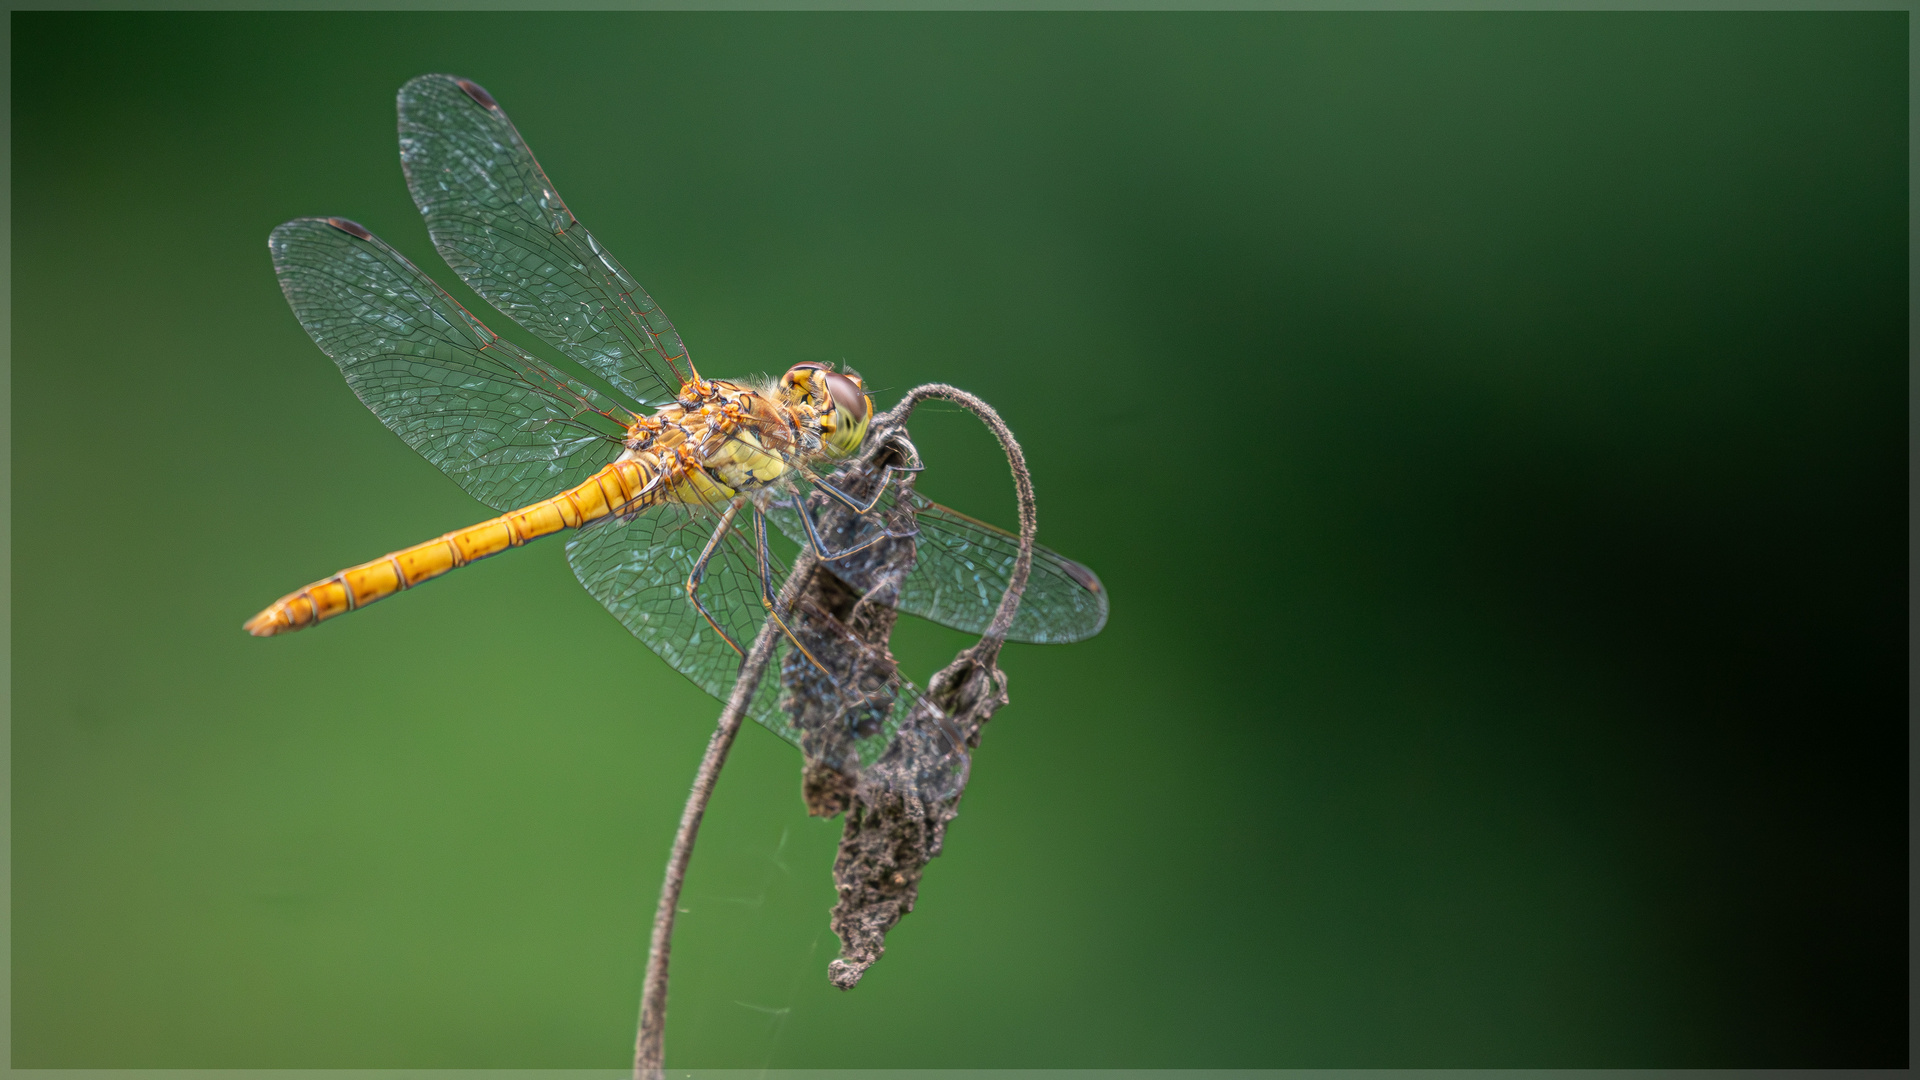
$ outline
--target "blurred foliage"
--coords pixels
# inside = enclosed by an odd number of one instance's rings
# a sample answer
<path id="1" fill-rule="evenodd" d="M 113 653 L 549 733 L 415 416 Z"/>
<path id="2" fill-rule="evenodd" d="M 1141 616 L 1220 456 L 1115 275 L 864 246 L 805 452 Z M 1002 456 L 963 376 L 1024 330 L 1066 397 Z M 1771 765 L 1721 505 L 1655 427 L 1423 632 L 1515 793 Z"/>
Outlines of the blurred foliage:
<path id="1" fill-rule="evenodd" d="M 397 169 L 392 95 L 413 74 L 448 70 L 483 82 L 509 110 L 574 208 L 652 290 L 712 375 L 778 371 L 800 359 L 849 360 L 881 393 L 948 380 L 996 404 L 1034 464 L 1042 541 L 1095 567 L 1116 597 L 1108 631 L 1082 646 L 1008 648 L 1013 703 L 991 725 L 961 814 L 882 964 L 850 995 L 826 985 L 835 824 L 805 819 L 792 748 L 750 728 L 723 778 L 694 863 L 676 941 L 670 1066 L 1898 1065 L 1906 1052 L 1907 27 L 1905 14 L 17 14 L 13 17 L 13 1064 L 23 1067 L 619 1067 L 629 1053 L 651 901 L 678 810 L 718 705 L 661 665 L 573 583 L 557 543 L 513 553 L 305 635 L 256 642 L 239 622 L 300 583 L 485 515 L 366 413 L 284 307 L 263 241 L 286 217 L 340 213 L 368 224 L 483 312 L 435 258 Z M 930 497 L 1011 526 L 1005 465 L 972 420 L 926 410 L 914 420 Z M 920 679 L 965 639 L 903 620 L 896 649 Z"/>

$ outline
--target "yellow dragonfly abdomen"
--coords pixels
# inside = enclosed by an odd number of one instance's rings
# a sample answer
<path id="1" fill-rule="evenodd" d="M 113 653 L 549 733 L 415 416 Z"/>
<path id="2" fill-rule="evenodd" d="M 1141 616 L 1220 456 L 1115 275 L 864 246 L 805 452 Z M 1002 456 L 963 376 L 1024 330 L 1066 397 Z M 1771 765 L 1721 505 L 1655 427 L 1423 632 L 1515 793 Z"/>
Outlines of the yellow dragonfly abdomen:
<path id="1" fill-rule="evenodd" d="M 661 471 L 651 462 L 630 457 L 612 463 L 576 487 L 517 510 L 346 569 L 285 596 L 243 624 L 253 636 L 270 636 L 301 629 L 379 600 L 464 565 L 568 528 L 576 528 L 618 512 L 631 512 L 659 501 L 667 486 L 657 483 Z"/>

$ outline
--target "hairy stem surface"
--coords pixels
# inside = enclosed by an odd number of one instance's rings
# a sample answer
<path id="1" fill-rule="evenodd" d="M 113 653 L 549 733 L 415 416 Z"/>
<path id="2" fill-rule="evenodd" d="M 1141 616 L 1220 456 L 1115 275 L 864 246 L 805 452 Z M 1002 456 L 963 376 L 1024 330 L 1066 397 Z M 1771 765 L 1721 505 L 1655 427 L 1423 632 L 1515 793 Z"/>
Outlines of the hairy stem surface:
<path id="1" fill-rule="evenodd" d="M 1012 623 L 1029 577 L 1037 524 L 1037 511 L 1031 476 L 1022 448 L 996 410 L 975 395 L 946 384 L 926 384 L 910 390 L 894 408 L 876 420 L 875 427 L 882 430 L 902 425 L 918 403 L 930 399 L 945 400 L 959 405 L 977 417 L 995 436 L 1006 454 L 1016 489 L 1020 539 L 1018 555 L 996 613 L 983 635 L 982 645 L 996 654 Z"/>

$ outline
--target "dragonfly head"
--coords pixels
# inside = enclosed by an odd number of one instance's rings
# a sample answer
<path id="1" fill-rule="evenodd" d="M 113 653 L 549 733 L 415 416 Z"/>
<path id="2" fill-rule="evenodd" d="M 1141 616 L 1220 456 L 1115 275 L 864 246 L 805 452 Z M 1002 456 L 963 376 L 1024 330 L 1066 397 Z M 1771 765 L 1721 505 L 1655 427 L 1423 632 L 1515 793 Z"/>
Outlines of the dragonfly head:
<path id="1" fill-rule="evenodd" d="M 780 387 L 790 405 L 811 407 L 820 421 L 823 447 L 830 456 L 840 458 L 852 455 L 863 442 L 873 411 L 873 405 L 859 376 L 852 372 L 835 372 L 825 364 L 803 362 L 791 368 L 782 378 Z"/>

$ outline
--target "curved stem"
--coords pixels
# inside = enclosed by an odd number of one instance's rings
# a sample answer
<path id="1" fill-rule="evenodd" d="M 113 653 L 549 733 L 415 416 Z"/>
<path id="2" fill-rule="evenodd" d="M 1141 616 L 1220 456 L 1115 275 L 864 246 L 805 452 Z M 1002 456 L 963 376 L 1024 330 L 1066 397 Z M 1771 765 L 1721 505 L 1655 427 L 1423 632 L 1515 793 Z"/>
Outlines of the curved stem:
<path id="1" fill-rule="evenodd" d="M 1016 561 L 996 612 L 982 636 L 987 650 L 995 652 L 1009 630 L 1029 577 L 1037 523 L 1037 511 L 1030 473 L 1021 447 L 996 410 L 975 395 L 946 384 L 926 384 L 910 390 L 894 408 L 876 419 L 874 426 L 881 429 L 901 426 L 919 403 L 929 399 L 946 400 L 959 405 L 975 415 L 996 437 L 1006 454 L 1015 485 L 1020 529 L 1020 544 Z"/>
<path id="2" fill-rule="evenodd" d="M 923 867 L 938 854 L 964 788 L 970 761 L 961 761 L 957 770 L 945 755 L 977 747 L 982 727 L 1008 700 L 1006 675 L 997 668 L 997 657 L 1028 585 L 1036 528 L 1034 493 L 1022 449 L 996 411 L 975 396 L 946 385 L 928 385 L 910 390 L 896 408 L 875 422 L 876 443 L 899 443 L 917 463 L 918 457 L 904 433 L 904 421 L 919 402 L 937 397 L 963 406 L 993 432 L 1005 451 L 1019 500 L 1020 532 L 1017 557 L 996 610 L 982 637 L 930 678 L 923 703 L 939 716 L 919 716 L 935 725 L 936 732 L 920 731 L 899 760 L 877 777 L 863 777 L 853 799 L 862 811 L 850 811 L 834 867 L 834 880 L 840 896 L 829 923 L 842 942 L 841 955 L 828 965 L 830 984 L 850 991 L 884 952 L 886 935 L 915 904 Z M 958 782 L 954 787 L 919 788 L 916 771 L 928 765 Z M 869 467 L 881 448 L 873 445 L 855 467 Z"/>
<path id="3" fill-rule="evenodd" d="M 673 842 L 653 924 L 649 955 L 644 977 L 634 1064 L 634 1080 L 663 1080 L 665 1020 L 671 940 L 679 900 L 699 827 L 721 770 L 740 727 L 747 706 L 761 682 L 779 633 L 775 619 L 766 619 L 742 663 L 741 669 L 699 766 Z M 814 558 L 803 550 L 781 591 L 782 602 L 788 603 L 813 566 Z"/>

